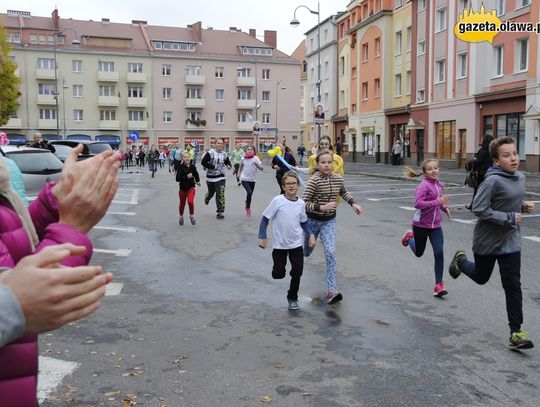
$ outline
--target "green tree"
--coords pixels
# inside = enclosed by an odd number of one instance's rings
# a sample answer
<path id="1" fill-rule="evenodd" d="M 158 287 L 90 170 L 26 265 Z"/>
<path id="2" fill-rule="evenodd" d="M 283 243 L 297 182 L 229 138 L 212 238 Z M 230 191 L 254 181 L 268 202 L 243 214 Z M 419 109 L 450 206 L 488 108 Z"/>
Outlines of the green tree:
<path id="1" fill-rule="evenodd" d="M 14 62 L 10 60 L 8 56 L 11 48 L 7 41 L 6 30 L 0 22 L 0 127 L 6 124 L 11 116 L 16 113 L 20 103 L 19 101 L 20 93 L 19 89 L 20 79 L 14 74 L 17 66 Z"/>

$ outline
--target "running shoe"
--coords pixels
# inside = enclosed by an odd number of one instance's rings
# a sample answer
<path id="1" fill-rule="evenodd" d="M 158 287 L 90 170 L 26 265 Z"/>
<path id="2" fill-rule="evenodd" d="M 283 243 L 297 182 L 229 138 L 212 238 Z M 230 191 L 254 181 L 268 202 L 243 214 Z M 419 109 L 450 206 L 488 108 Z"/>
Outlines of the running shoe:
<path id="1" fill-rule="evenodd" d="M 246 209 L 246 217 L 251 217 L 252 213 L 251 214 L 251 209 L 247 208 L 249 209 Z"/>
<path id="2" fill-rule="evenodd" d="M 449 266 L 449 274 L 450 274 L 452 278 L 456 279 L 460 275 L 462 271 L 459 269 L 458 262 L 461 259 L 467 259 L 466 254 L 463 250 L 457 250 L 455 253 L 453 258 Z"/>
<path id="3" fill-rule="evenodd" d="M 437 283 L 434 288 L 433 295 L 440 298 L 447 294 L 448 293 L 447 290 L 446 290 L 443 282 L 439 282 L 441 283 Z"/>
<path id="4" fill-rule="evenodd" d="M 343 297 L 341 293 L 337 292 L 328 292 L 327 295 L 327 303 L 330 304 L 335 304 L 341 301 L 342 301 Z"/>
<path id="5" fill-rule="evenodd" d="M 414 237 L 414 235 L 412 231 L 409 230 L 402 236 L 401 241 L 402 245 L 405 247 L 407 247 L 409 243 L 409 239 Z"/>
<path id="6" fill-rule="evenodd" d="M 207 205 L 208 205 L 210 200 L 208 192 L 207 194 L 206 192 L 204 200 L 206 206 Z"/>
<path id="7" fill-rule="evenodd" d="M 190 216 L 190 220 L 192 225 L 196 225 L 196 220 L 194 216 Z"/>
<path id="8" fill-rule="evenodd" d="M 217 219 L 224 219 L 224 214 L 220 212 L 218 212 L 216 216 Z"/>
<path id="9" fill-rule="evenodd" d="M 514 350 L 525 349 L 530 349 L 534 347 L 533 343 L 529 340 L 526 332 L 520 330 L 511 334 L 508 345 L 510 349 Z"/>
<path id="10" fill-rule="evenodd" d="M 179 218 L 179 225 L 184 225 L 184 220 L 182 216 Z"/>
<path id="11" fill-rule="evenodd" d="M 297 300 L 289 299 L 288 300 L 288 309 L 291 310 L 298 310 L 299 308 L 298 302 Z"/>

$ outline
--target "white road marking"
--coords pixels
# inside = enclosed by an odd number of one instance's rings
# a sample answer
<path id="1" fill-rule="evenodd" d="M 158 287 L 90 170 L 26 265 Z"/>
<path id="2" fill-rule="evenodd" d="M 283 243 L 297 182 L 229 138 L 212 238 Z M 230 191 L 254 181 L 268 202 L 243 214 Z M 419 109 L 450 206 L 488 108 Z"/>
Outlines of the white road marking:
<path id="1" fill-rule="evenodd" d="M 122 283 L 110 283 L 106 285 L 106 291 L 105 296 L 115 296 L 120 294 L 124 284 Z"/>
<path id="2" fill-rule="evenodd" d="M 525 236 L 522 238 L 526 239 L 531 240 L 535 242 L 539 242 L 540 244 L 540 237 L 534 236 Z"/>
<path id="3" fill-rule="evenodd" d="M 133 204 L 137 204 L 138 202 L 139 189 L 135 189 L 133 192 L 131 202 Z"/>
<path id="4" fill-rule="evenodd" d="M 132 227 L 124 227 L 106 226 L 95 226 L 94 229 L 106 230 L 121 231 L 125 232 L 132 233 L 136 232 L 136 228 Z"/>
<path id="5" fill-rule="evenodd" d="M 474 224 L 476 223 L 476 219 L 469 220 L 465 219 L 449 219 L 452 221 L 460 223 L 469 224 Z"/>
<path id="6" fill-rule="evenodd" d="M 398 208 L 403 209 L 409 211 L 416 211 L 416 208 L 412 207 L 405 206 L 401 206 Z"/>
<path id="7" fill-rule="evenodd" d="M 114 215 L 131 216 L 135 216 L 136 214 L 136 212 L 122 212 L 108 211 L 107 214 L 110 215 Z"/>
<path id="8" fill-rule="evenodd" d="M 98 249 L 94 248 L 92 252 L 98 253 L 113 254 L 118 257 L 125 257 L 129 256 L 132 250 L 130 249 L 120 249 L 116 250 L 102 249 Z"/>
<path id="9" fill-rule="evenodd" d="M 114 200 L 113 198 L 112 204 L 126 204 L 133 205 L 138 203 L 133 203 L 132 200 L 130 201 Z"/>
<path id="10" fill-rule="evenodd" d="M 64 378 L 65 377 L 73 372 L 79 365 L 77 362 L 65 361 L 48 357 L 39 356 L 38 392 L 37 392 L 39 403 L 44 402 L 53 390 L 58 387 Z"/>

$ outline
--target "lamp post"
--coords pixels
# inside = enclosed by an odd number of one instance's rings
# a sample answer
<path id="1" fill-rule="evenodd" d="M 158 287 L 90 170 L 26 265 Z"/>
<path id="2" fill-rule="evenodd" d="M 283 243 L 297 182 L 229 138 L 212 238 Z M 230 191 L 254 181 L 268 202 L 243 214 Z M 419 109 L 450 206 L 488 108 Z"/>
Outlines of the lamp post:
<path id="1" fill-rule="evenodd" d="M 59 102 L 58 98 L 59 94 L 58 89 L 58 76 L 57 53 L 57 37 L 61 35 L 66 31 L 72 31 L 75 35 L 75 37 L 78 37 L 76 31 L 71 28 L 64 28 L 64 29 L 56 31 L 53 34 L 54 38 L 53 45 L 54 69 L 55 91 L 54 97 L 55 95 L 56 121 L 56 134 L 59 135 L 60 133 L 59 110 Z M 79 45 L 82 43 L 76 38 L 70 42 L 74 45 Z M 65 127 L 65 116 L 64 118 L 64 129 Z"/>
<path id="2" fill-rule="evenodd" d="M 69 88 L 64 78 L 63 80 L 62 93 L 63 113 L 63 138 L 66 139 L 66 115 L 65 96 L 65 90 Z"/>
<path id="3" fill-rule="evenodd" d="M 276 83 L 276 101 L 275 114 L 276 120 L 275 118 L 276 128 L 276 143 L 277 145 L 279 141 L 278 138 L 278 105 L 279 89 L 284 90 L 286 89 L 284 81 L 280 80 L 279 79 Z M 278 86 L 281 85 L 281 88 Z"/>
<path id="4" fill-rule="evenodd" d="M 316 84 L 317 90 L 317 104 L 321 104 L 321 54 L 320 23 L 320 3 L 318 0 L 317 5 L 317 11 L 313 10 L 308 7 L 304 5 L 300 5 L 296 7 L 293 14 L 293 18 L 290 22 L 290 26 L 296 27 L 300 25 L 300 21 L 296 19 L 296 11 L 300 8 L 304 8 L 308 10 L 311 14 L 317 15 L 317 45 L 318 43 L 317 52 L 317 80 Z M 316 122 L 317 128 L 317 141 L 320 142 L 321 134 L 321 124 Z"/>

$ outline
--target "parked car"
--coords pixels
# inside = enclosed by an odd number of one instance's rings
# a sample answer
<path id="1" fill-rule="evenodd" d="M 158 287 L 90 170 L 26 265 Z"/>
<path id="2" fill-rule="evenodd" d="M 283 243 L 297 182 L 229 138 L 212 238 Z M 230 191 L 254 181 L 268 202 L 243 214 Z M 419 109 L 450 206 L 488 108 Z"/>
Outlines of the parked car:
<path id="1" fill-rule="evenodd" d="M 65 160 L 68 156 L 73 148 L 69 146 L 56 144 L 55 146 L 55 150 L 54 154 L 63 162 L 65 162 Z M 79 155 L 78 157 L 78 161 L 88 157 L 83 157 Z"/>
<path id="2" fill-rule="evenodd" d="M 111 150 L 113 149 L 108 143 L 99 141 L 90 141 L 82 140 L 78 141 L 70 140 L 55 140 L 50 143 L 55 146 L 56 149 L 59 146 L 66 146 L 72 148 L 76 147 L 79 143 L 83 145 L 83 152 L 79 155 L 78 160 L 80 160 L 92 157 L 104 151 Z M 65 159 L 70 152 L 63 148 L 63 152 L 57 153 L 57 155 L 61 160 L 65 160 Z"/>
<path id="3" fill-rule="evenodd" d="M 63 164 L 54 154 L 47 150 L 23 146 L 18 147 L 10 145 L 0 147 L 5 156 L 13 160 L 18 166 L 22 173 L 27 195 L 30 200 L 35 199 L 45 184 L 50 181 L 56 181 L 60 179 Z"/>

